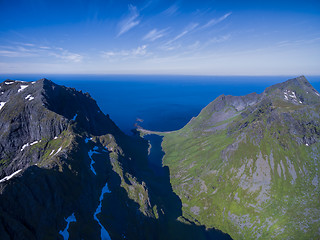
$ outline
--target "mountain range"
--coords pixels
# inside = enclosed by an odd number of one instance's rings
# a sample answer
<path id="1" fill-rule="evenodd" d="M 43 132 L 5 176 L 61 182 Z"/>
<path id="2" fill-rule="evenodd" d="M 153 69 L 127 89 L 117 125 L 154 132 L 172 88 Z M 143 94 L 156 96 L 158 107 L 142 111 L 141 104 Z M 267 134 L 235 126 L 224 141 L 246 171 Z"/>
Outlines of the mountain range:
<path id="1" fill-rule="evenodd" d="M 0 84 L 0 239 L 302 239 L 317 239 L 320 235 L 320 192 L 319 188 L 320 130 L 320 95 L 303 76 L 302 76 L 270 87 L 260 94 L 253 93 L 245 96 L 220 96 L 206 107 L 181 130 L 169 132 L 154 132 L 138 128 L 132 136 L 125 135 L 110 118 L 102 112 L 90 94 L 56 84 L 46 79 L 30 82 L 7 80 Z M 159 135 L 164 154 L 162 167 L 160 162 L 161 174 L 156 174 L 150 163 L 153 147 L 148 139 L 148 134 Z"/>
<path id="2" fill-rule="evenodd" d="M 229 234 L 233 239 L 317 239 L 320 235 L 320 191 L 319 187 L 320 133 L 320 95 L 310 84 L 305 77 L 301 76 L 269 87 L 261 94 L 252 93 L 244 96 L 229 96 L 221 95 L 207 106 L 182 129 L 171 133 L 159 134 L 164 136 L 162 145 L 165 153 L 163 163 L 170 168 L 170 179 L 174 192 L 180 197 L 183 205 L 182 209 L 184 217 L 207 227 L 215 227 Z"/>
<path id="3" fill-rule="evenodd" d="M 42 79 L 34 82 L 7 80 L 0 84 L 0 180 L 0 239 L 132 239 L 231 239 L 228 235 L 214 229 L 207 229 L 182 217 L 181 202 L 171 187 L 168 168 L 164 168 L 165 174 L 161 176 L 155 175 L 148 165 L 148 142 L 137 135 L 131 136 L 125 135 L 108 116 L 101 112 L 94 99 L 87 93 L 58 85 L 47 79 Z"/>

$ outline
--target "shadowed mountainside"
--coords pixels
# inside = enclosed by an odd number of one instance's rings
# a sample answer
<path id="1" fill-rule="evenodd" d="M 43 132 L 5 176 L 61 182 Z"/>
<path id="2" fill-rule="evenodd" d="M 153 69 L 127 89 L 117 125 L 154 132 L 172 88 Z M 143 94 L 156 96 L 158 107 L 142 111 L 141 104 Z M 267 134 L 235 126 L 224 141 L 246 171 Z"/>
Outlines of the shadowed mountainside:
<path id="1" fill-rule="evenodd" d="M 121 132 L 108 116 L 102 113 L 98 106 L 88 93 L 79 92 L 74 89 L 57 85 L 45 78 L 35 82 L 26 82 L 7 80 L 0 84 L 0 180 L 0 239 L 63 239 L 62 233 L 69 233 L 69 239 L 99 239 L 103 237 L 114 239 L 231 239 L 228 235 L 213 229 L 206 230 L 204 226 L 197 225 L 186 220 L 181 217 L 182 204 L 179 198 L 172 190 L 169 177 L 169 169 L 165 167 L 163 176 L 157 176 L 148 165 L 148 142 L 136 136 L 130 137 Z M 75 220 L 67 224 L 67 220 L 72 216 Z"/>

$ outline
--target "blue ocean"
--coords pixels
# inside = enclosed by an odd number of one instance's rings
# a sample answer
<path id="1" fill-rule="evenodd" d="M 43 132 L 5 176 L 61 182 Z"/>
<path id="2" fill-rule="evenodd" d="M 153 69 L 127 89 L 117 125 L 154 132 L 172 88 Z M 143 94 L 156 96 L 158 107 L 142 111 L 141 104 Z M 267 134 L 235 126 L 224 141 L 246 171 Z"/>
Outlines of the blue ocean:
<path id="1" fill-rule="evenodd" d="M 244 95 L 253 92 L 261 93 L 267 87 L 277 83 L 285 81 L 296 76 L 248 77 L 240 77 L 234 76 L 230 77 L 222 76 L 174 76 L 120 75 L 54 75 L 50 74 L 46 75 L 3 75 L 0 76 L 0 80 L 3 81 L 8 78 L 17 80 L 32 81 L 45 77 L 56 83 L 75 88 L 89 93 L 97 102 L 99 106 L 105 114 L 109 114 L 111 118 L 125 133 L 130 134 L 136 123 L 147 129 L 161 131 L 167 131 L 180 129 L 193 117 L 198 115 L 202 108 L 203 108 L 221 94 L 229 95 Z M 320 90 L 320 76 L 314 76 L 310 77 L 306 76 L 312 85 L 318 90 Z"/>

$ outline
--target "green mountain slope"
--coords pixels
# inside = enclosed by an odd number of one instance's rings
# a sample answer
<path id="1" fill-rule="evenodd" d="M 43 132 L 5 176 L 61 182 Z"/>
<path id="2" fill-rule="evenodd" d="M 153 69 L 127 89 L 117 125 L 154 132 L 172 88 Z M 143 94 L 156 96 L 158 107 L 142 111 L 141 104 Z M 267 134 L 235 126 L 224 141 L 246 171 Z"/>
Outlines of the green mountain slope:
<path id="1" fill-rule="evenodd" d="M 320 188 L 319 184 L 320 144 L 320 95 L 303 76 L 267 88 L 262 94 L 250 94 L 242 97 L 221 95 L 206 107 L 181 130 L 164 134 L 162 146 L 165 153 L 163 163 L 170 168 L 170 179 L 174 192 L 181 198 L 183 215 L 188 220 L 210 227 L 215 227 L 229 234 L 233 239 L 317 239 L 320 235 Z"/>

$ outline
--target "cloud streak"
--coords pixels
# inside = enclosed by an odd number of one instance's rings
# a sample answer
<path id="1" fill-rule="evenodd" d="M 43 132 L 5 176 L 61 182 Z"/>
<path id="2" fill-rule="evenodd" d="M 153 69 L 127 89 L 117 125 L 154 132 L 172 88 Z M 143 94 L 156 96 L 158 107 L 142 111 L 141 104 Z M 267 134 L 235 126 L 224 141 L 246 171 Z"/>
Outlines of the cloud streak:
<path id="1" fill-rule="evenodd" d="M 117 36 L 119 37 L 120 36 L 127 32 L 136 26 L 140 24 L 140 20 L 138 19 L 140 15 L 139 12 L 136 7 L 130 4 L 129 7 L 129 15 L 119 23 L 119 32 Z"/>
<path id="2" fill-rule="evenodd" d="M 146 34 L 143 38 L 143 40 L 152 41 L 154 41 L 165 36 L 167 33 L 167 29 L 157 30 L 158 29 L 154 29 L 152 30 Z"/>
<path id="3" fill-rule="evenodd" d="M 83 56 L 79 54 L 70 52 L 67 50 L 62 49 L 61 51 L 59 48 L 59 52 L 54 52 L 50 51 L 49 54 L 51 56 L 53 56 L 59 59 L 66 60 L 64 61 L 78 63 L 82 61 L 83 60 Z"/>
<path id="4" fill-rule="evenodd" d="M 212 19 L 200 28 L 204 29 L 215 25 L 223 21 L 229 17 L 232 13 L 233 12 L 231 12 L 224 14 L 224 15 L 217 19 L 217 18 Z"/>
<path id="5" fill-rule="evenodd" d="M 164 11 L 162 12 L 166 15 L 171 16 L 173 15 L 178 11 L 179 7 L 177 4 L 174 4 L 172 5 Z"/>
<path id="6" fill-rule="evenodd" d="M 26 43 L 28 44 L 22 43 L 17 43 L 16 45 L 12 46 L 1 46 L 0 51 L 0 56 L 4 57 L 17 58 L 36 57 L 40 57 L 53 56 L 56 58 L 64 60 L 67 62 L 72 62 L 77 63 L 82 61 L 83 57 L 82 55 L 75 53 L 69 51 L 62 48 L 57 47 L 39 46 L 38 46 L 34 44 Z"/>
<path id="7" fill-rule="evenodd" d="M 276 45 L 279 47 L 291 47 L 303 45 L 307 45 L 319 42 L 320 41 L 320 37 L 317 38 L 309 39 L 294 40 L 296 41 L 289 40 L 278 42 Z"/>
<path id="8" fill-rule="evenodd" d="M 107 51 L 102 52 L 102 57 L 110 59 L 112 58 L 127 57 L 125 58 L 144 56 L 147 54 L 147 45 L 143 45 L 136 48 L 130 50 L 112 51 Z"/>
<path id="9" fill-rule="evenodd" d="M 17 50 L 0 50 L 0 56 L 7 57 L 17 58 L 22 57 L 30 57 L 37 56 L 37 54 L 29 53 Z"/>
<path id="10" fill-rule="evenodd" d="M 188 26 L 187 27 L 185 30 L 172 39 L 167 42 L 167 44 L 170 44 L 185 36 L 187 34 L 196 28 L 199 24 L 197 23 L 193 23 Z"/>

